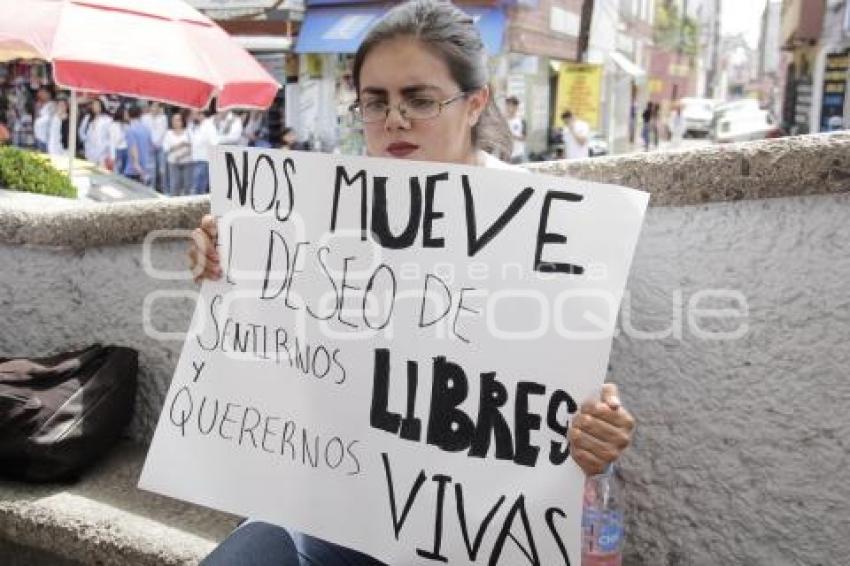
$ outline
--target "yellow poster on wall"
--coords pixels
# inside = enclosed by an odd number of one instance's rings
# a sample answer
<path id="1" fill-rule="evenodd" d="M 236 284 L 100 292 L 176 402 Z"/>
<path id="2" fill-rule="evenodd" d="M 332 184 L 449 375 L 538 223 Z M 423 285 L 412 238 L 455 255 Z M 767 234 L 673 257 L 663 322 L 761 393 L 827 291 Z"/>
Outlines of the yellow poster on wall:
<path id="1" fill-rule="evenodd" d="M 554 123 L 557 127 L 561 125 L 560 115 L 568 109 L 577 117 L 588 123 L 591 129 L 598 129 L 600 118 L 602 65 L 570 63 L 560 63 Z"/>

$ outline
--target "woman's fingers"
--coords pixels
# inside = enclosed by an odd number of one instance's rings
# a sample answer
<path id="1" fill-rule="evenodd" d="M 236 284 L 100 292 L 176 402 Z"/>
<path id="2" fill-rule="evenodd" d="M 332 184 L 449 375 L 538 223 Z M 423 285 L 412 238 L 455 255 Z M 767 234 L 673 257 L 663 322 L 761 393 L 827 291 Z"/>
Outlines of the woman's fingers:
<path id="1" fill-rule="evenodd" d="M 615 385 L 605 384 L 600 401 L 587 401 L 582 404 L 579 412 L 572 420 L 568 434 L 571 455 L 587 474 L 600 473 L 607 464 L 617 459 L 630 443 L 635 424 L 631 414 L 621 405 Z"/>
<path id="2" fill-rule="evenodd" d="M 620 450 L 626 449 L 630 442 L 630 435 L 628 431 L 614 426 L 609 423 L 590 415 L 580 414 L 575 420 L 571 429 L 584 434 L 591 436 L 600 441 L 611 445 Z"/>
<path id="3" fill-rule="evenodd" d="M 581 405 L 580 414 L 591 416 L 606 422 L 617 428 L 621 429 L 630 434 L 634 430 L 635 424 L 634 419 L 630 413 L 616 401 L 617 405 L 616 408 L 612 408 L 610 398 L 608 402 L 602 401 L 586 401 Z"/>
<path id="4" fill-rule="evenodd" d="M 209 234 L 208 228 L 197 228 L 191 232 L 192 241 L 188 252 L 190 267 L 193 277 L 196 282 L 203 278 L 217 279 L 221 276 L 221 272 L 218 253 L 215 248 L 215 241 Z"/>
<path id="5" fill-rule="evenodd" d="M 571 456 L 587 475 L 594 475 L 602 473 L 607 464 L 592 453 L 579 447 L 571 447 Z"/>
<path id="6" fill-rule="evenodd" d="M 587 431 L 577 427 L 573 427 L 570 431 L 569 437 L 571 453 L 575 449 L 579 449 L 589 453 L 602 462 L 606 464 L 617 459 L 627 444 L 623 444 L 618 440 L 613 441 L 601 438 Z"/>
<path id="7" fill-rule="evenodd" d="M 602 385 L 601 401 L 607 404 L 611 409 L 615 410 L 621 407 L 621 403 L 619 399 L 617 384 L 610 383 L 606 383 Z"/>
<path id="8" fill-rule="evenodd" d="M 202 217 L 200 224 L 200 227 L 204 232 L 208 234 L 210 239 L 214 242 L 217 240 L 218 233 L 217 230 L 217 222 L 215 217 L 209 214 L 207 214 Z"/>

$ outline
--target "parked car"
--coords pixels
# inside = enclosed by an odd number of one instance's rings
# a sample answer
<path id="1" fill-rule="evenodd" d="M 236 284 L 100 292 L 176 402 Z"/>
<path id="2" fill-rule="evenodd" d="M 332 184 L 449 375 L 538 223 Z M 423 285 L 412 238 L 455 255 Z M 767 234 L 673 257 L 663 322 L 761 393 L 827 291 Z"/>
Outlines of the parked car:
<path id="1" fill-rule="evenodd" d="M 562 129 L 559 127 L 552 127 L 548 134 L 548 150 L 536 153 L 529 153 L 528 160 L 534 162 L 556 160 L 564 158 L 564 147 Z M 607 140 L 601 132 L 591 131 L 588 142 L 589 148 L 589 157 L 595 157 L 609 155 L 610 149 Z"/>
<path id="2" fill-rule="evenodd" d="M 711 99 L 699 98 L 683 98 L 680 102 L 685 123 L 685 136 L 692 135 L 708 136 L 711 130 L 711 126 L 714 112 L 715 101 Z"/>
<path id="3" fill-rule="evenodd" d="M 715 106 L 711 127 L 711 133 L 712 137 L 716 137 L 716 131 L 718 122 L 726 115 L 730 113 L 744 111 L 755 112 L 761 109 L 758 99 L 745 98 L 721 103 Z"/>
<path id="4" fill-rule="evenodd" d="M 609 151 L 608 142 L 602 134 L 596 132 L 592 132 L 589 141 L 588 139 L 589 153 L 589 157 L 595 157 L 608 155 Z"/>
<path id="5" fill-rule="evenodd" d="M 769 111 L 758 109 L 746 109 L 737 111 L 727 112 L 718 120 L 714 137 L 714 141 L 718 143 L 725 143 L 747 141 L 781 137 L 785 134 Z"/>

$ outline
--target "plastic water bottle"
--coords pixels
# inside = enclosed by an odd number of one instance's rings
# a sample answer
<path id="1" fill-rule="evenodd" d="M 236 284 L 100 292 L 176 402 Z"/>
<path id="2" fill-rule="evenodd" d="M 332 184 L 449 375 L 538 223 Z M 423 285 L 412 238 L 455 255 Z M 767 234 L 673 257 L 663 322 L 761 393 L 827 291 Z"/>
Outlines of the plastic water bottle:
<path id="1" fill-rule="evenodd" d="M 624 537 L 624 505 L 622 491 L 613 471 L 613 466 L 609 465 L 604 473 L 587 478 L 584 492 L 582 524 L 582 566 L 621 566 Z"/>

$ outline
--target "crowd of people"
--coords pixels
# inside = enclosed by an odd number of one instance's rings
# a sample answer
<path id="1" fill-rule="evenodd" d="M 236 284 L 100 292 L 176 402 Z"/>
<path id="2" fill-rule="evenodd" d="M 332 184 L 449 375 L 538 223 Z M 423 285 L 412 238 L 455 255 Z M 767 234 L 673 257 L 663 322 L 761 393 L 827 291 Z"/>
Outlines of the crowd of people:
<path id="1" fill-rule="evenodd" d="M 208 162 L 211 148 L 217 145 L 240 145 L 307 149 L 296 142 L 292 128 L 284 128 L 279 140 L 270 140 L 267 114 L 260 111 L 196 111 L 165 105 L 159 102 L 105 95 L 80 97 L 75 154 L 102 168 L 127 177 L 171 196 L 202 194 L 209 192 Z M 59 156 L 68 156 L 71 142 L 69 93 L 56 92 L 52 86 L 38 81 L 17 80 L 11 83 L 0 84 L 0 142 Z"/>

